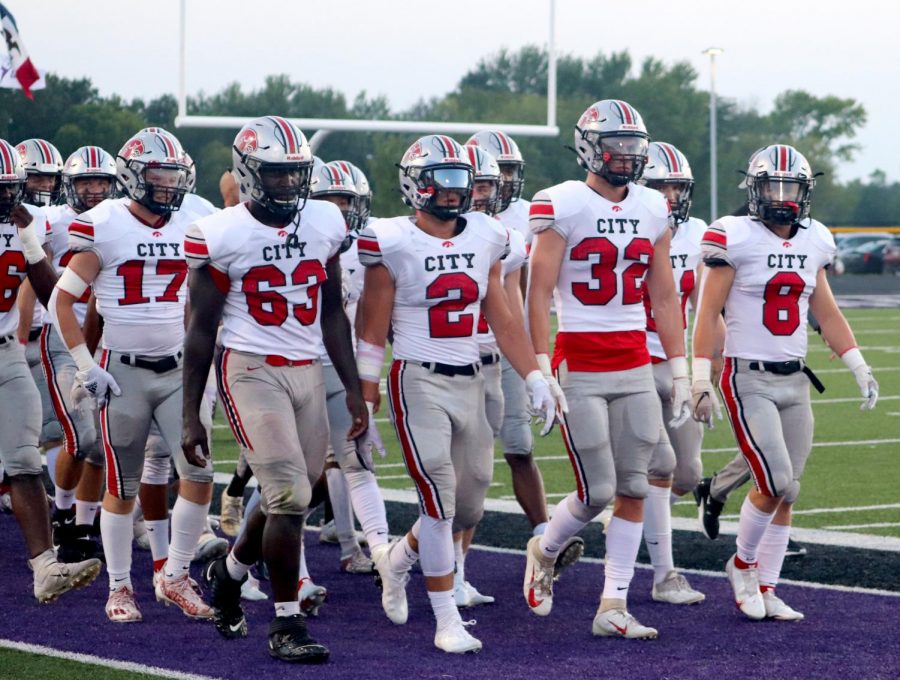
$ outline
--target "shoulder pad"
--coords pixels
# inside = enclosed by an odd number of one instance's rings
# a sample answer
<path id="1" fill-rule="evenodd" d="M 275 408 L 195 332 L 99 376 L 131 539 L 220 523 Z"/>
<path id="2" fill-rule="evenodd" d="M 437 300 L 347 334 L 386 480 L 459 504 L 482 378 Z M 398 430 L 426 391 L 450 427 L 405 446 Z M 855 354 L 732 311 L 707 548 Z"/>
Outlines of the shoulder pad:
<path id="1" fill-rule="evenodd" d="M 402 248 L 409 237 L 409 219 L 405 216 L 399 217 L 378 219 L 368 224 L 361 230 L 357 239 L 357 245 L 360 262 L 365 266 L 372 266 L 382 263 L 382 256 Z"/>
<path id="2" fill-rule="evenodd" d="M 629 191 L 636 191 L 638 194 L 638 198 L 651 214 L 658 218 L 668 219 L 671 214 L 671 210 L 667 200 L 661 192 L 633 183 L 629 185 Z"/>
<path id="3" fill-rule="evenodd" d="M 833 234 L 825 225 L 818 221 L 810 218 L 808 228 L 814 243 L 819 247 L 830 255 L 833 255 L 836 250 L 836 245 Z"/>

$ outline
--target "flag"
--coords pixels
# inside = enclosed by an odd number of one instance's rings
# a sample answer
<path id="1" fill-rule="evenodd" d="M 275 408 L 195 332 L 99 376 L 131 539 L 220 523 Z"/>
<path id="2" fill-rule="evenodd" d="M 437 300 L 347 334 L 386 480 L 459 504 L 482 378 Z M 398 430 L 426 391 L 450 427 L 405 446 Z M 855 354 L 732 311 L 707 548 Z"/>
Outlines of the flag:
<path id="1" fill-rule="evenodd" d="M 15 20 L 12 15 L 1 2 L 0 5 L 0 23 L 8 48 L 11 69 L 14 73 L 26 97 L 32 99 L 31 87 L 40 79 L 40 75 L 31 60 L 21 41 Z"/>

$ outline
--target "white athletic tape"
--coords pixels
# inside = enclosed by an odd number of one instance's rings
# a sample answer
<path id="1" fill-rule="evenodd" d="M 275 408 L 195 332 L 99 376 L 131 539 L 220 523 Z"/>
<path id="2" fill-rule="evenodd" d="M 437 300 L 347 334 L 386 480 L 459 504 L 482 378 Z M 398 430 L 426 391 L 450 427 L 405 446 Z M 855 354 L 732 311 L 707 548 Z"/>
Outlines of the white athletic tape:
<path id="1" fill-rule="evenodd" d="M 89 286 L 79 275 L 70 268 L 66 268 L 60 276 L 55 286 L 64 291 L 76 299 L 80 299 Z"/>

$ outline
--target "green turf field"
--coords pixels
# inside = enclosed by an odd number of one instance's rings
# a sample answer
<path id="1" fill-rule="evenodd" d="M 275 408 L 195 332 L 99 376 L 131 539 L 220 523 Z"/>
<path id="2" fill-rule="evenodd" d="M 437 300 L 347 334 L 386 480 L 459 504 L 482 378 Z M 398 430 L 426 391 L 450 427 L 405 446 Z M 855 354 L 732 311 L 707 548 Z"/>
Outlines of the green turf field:
<path id="1" fill-rule="evenodd" d="M 824 396 L 812 391 L 816 422 L 815 447 L 806 469 L 794 522 L 797 527 L 812 528 L 850 527 L 836 530 L 900 537 L 900 494 L 897 490 L 896 473 L 900 451 L 900 310 L 859 309 L 845 312 L 880 384 L 882 395 L 875 411 L 863 413 L 858 409 L 861 401 L 854 378 L 839 359 L 829 360 L 830 353 L 817 334 L 810 330 L 809 363 L 828 387 Z M 535 437 L 535 455 L 543 472 L 548 500 L 553 503 L 574 488 L 574 480 L 559 434 L 555 431 L 546 438 Z M 378 462 L 378 477 L 383 488 L 411 489 L 390 424 L 383 419 L 379 426 L 389 452 L 387 459 Z M 715 430 L 706 434 L 703 445 L 704 469 L 710 475 L 737 453 L 729 424 L 726 420 L 718 423 Z M 216 471 L 232 472 L 238 453 L 230 431 L 219 413 L 215 435 Z M 489 493 L 491 498 L 513 499 L 509 470 L 498 447 L 496 453 L 495 477 Z M 686 501 L 673 510 L 677 516 L 695 516 L 694 504 Z M 803 514 L 807 510 L 846 508 L 840 511 Z M 846 510 L 861 506 L 893 506 L 867 510 Z M 387 405 L 384 409 L 378 416 L 385 419 Z"/>
<path id="2" fill-rule="evenodd" d="M 87 664 L 60 658 L 55 658 L 6 649 L 0 649 L 0 680 L 54 680 L 58 678 L 75 678 L 82 674 L 92 680 L 139 680 L 160 677 L 154 675 L 110 668 L 101 665 Z"/>

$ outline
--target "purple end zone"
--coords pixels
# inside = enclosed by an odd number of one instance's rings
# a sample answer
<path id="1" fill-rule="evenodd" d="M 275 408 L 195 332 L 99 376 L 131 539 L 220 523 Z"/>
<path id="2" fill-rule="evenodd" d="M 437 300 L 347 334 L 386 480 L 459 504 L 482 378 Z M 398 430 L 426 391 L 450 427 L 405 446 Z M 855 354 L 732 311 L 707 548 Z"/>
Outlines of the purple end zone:
<path id="1" fill-rule="evenodd" d="M 380 597 L 371 577 L 339 574 L 337 547 L 319 545 L 316 534 L 309 534 L 308 562 L 315 581 L 329 588 L 329 600 L 309 626 L 312 635 L 331 649 L 331 660 L 326 666 L 294 668 L 268 657 L 265 634 L 273 611 L 271 601 L 246 604 L 251 636 L 239 641 L 223 641 L 210 623 L 190 621 L 176 609 L 156 603 L 151 590 L 149 553 L 135 550 L 133 576 L 144 619 L 141 624 L 115 625 L 105 619 L 106 573 L 89 589 L 67 594 L 54 605 L 39 605 L 31 595 L 31 574 L 26 565 L 21 537 L 12 517 L 0 516 L 0 580 L 0 637 L 67 650 L 222 678 L 261 680 L 296 675 L 311 678 L 483 678 L 488 679 L 573 676 L 582 677 L 679 678 L 900 677 L 900 598 L 786 586 L 779 591 L 785 600 L 808 617 L 801 623 L 752 622 L 742 617 L 734 606 L 726 579 L 690 576 L 693 585 L 707 594 L 707 602 L 685 608 L 650 601 L 650 571 L 638 570 L 630 594 L 630 609 L 641 622 L 659 628 L 660 638 L 653 642 L 592 637 L 591 626 L 602 582 L 602 565 L 582 564 L 569 569 L 557 585 L 554 610 L 547 619 L 528 612 L 521 593 L 524 556 L 473 551 L 467 562 L 467 577 L 481 592 L 496 596 L 498 604 L 463 611 L 463 619 L 478 619 L 473 632 L 485 643 L 481 654 L 459 657 L 445 654 L 433 648 L 433 621 L 420 573 L 415 573 L 408 588 L 410 616 L 407 626 L 391 625 L 381 610 Z"/>

